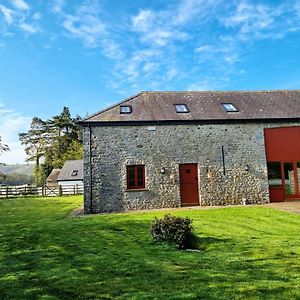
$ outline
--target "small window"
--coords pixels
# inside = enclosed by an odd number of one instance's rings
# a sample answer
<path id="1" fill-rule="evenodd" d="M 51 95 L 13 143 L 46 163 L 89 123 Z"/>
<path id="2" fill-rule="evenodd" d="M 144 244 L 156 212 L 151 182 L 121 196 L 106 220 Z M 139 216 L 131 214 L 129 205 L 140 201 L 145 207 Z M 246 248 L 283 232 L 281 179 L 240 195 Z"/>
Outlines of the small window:
<path id="1" fill-rule="evenodd" d="M 231 103 L 222 103 L 223 106 L 227 113 L 228 112 L 239 112 L 239 110 Z"/>
<path id="2" fill-rule="evenodd" d="M 73 170 L 71 176 L 77 176 L 78 174 L 78 170 Z"/>
<path id="3" fill-rule="evenodd" d="M 175 108 L 177 113 L 188 113 L 189 111 L 189 110 L 186 104 L 175 104 Z"/>
<path id="4" fill-rule="evenodd" d="M 132 112 L 132 106 L 120 106 L 120 114 L 131 114 Z"/>
<path id="5" fill-rule="evenodd" d="M 127 166 L 127 189 L 144 189 L 145 187 L 145 166 L 143 165 L 130 165 L 132 166 Z"/>

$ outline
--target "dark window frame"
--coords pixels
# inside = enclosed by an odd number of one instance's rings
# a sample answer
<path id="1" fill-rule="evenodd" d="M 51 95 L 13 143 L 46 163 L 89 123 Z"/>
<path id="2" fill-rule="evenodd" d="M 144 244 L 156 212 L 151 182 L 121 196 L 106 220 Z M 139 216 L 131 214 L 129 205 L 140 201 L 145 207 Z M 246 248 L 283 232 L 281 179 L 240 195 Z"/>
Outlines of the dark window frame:
<path id="1" fill-rule="evenodd" d="M 130 105 L 120 105 L 120 114 L 131 114 L 132 112 L 132 106 Z M 122 108 L 129 108 L 129 111 L 122 111 Z"/>
<path id="2" fill-rule="evenodd" d="M 178 113 L 189 113 L 190 111 L 187 105 L 188 104 L 182 103 L 178 103 L 174 104 L 174 106 L 177 114 Z M 178 106 L 182 106 L 186 107 L 186 111 L 182 111 L 178 110 Z"/>
<path id="3" fill-rule="evenodd" d="M 138 190 L 145 189 L 145 165 L 127 165 L 126 168 L 126 178 L 127 190 Z"/>
<path id="4" fill-rule="evenodd" d="M 233 103 L 229 102 L 226 102 L 222 103 L 222 105 L 225 111 L 230 113 L 232 112 L 236 113 L 234 112 L 239 112 L 239 110 Z M 226 108 L 226 105 L 230 105 L 234 108 L 233 110 L 231 109 Z"/>

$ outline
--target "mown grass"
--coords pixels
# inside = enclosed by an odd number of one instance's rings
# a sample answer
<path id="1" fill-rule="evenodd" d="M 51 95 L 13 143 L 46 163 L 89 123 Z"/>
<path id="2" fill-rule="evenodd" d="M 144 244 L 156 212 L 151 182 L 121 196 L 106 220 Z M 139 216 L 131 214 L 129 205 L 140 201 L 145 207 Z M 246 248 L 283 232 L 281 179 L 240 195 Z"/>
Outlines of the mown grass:
<path id="1" fill-rule="evenodd" d="M 5 200 L 0 202 L 0 299 L 7 299 L 300 299 L 300 231 L 300 216 L 261 207 L 240 207 L 223 209 L 175 211 L 171 214 L 192 217 L 196 232 L 199 236 L 204 249 L 200 252 L 192 252 L 180 251 L 170 246 L 153 244 L 149 235 L 149 227 L 154 216 L 162 216 L 165 212 L 96 215 L 89 217 L 71 218 L 67 216 L 70 211 L 78 206 L 82 201 L 80 197 L 68 197 L 64 198 L 46 198 Z"/>

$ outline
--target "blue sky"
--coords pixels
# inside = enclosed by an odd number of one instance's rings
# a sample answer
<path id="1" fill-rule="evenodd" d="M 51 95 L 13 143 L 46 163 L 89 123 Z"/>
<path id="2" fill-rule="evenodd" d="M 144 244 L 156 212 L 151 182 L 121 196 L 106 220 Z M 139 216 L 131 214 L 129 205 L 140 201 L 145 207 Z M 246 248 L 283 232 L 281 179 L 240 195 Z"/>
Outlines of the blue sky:
<path id="1" fill-rule="evenodd" d="M 17 133 L 27 130 L 33 116 L 47 118 L 59 113 L 64 105 L 70 106 L 72 114 L 84 116 L 142 90 L 250 90 L 273 89 L 300 89 L 300 1 L 233 1 L 211 0 L 134 0 L 113 0 L 78 1 L 56 0 L 49 1 L 9 0 L 0 0 L 0 135 L 13 151 L 1 156 L 0 161 L 8 163 L 25 161 L 25 154 L 18 141 Z"/>

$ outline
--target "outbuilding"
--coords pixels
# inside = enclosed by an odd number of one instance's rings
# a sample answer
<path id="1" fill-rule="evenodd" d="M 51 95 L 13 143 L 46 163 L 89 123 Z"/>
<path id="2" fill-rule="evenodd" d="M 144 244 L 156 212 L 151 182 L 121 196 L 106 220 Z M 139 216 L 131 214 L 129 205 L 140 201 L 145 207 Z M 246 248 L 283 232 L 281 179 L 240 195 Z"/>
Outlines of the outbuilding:
<path id="1" fill-rule="evenodd" d="M 59 185 L 63 187 L 72 187 L 76 186 L 81 187 L 83 186 L 83 160 L 67 160 L 64 164 L 62 169 L 61 170 L 57 179 L 58 186 Z"/>
<path id="2" fill-rule="evenodd" d="M 56 188 L 59 186 L 58 181 L 57 181 L 61 171 L 61 169 L 53 169 L 49 175 L 46 181 L 46 185 L 47 187 Z"/>
<path id="3" fill-rule="evenodd" d="M 222 205 L 262 203 L 300 199 L 300 90 L 291 91 L 241 91 L 217 92 L 142 92 L 110 107 L 90 116 L 82 121 L 84 146 L 84 208 L 86 213 L 187 206 L 194 205 Z"/>

